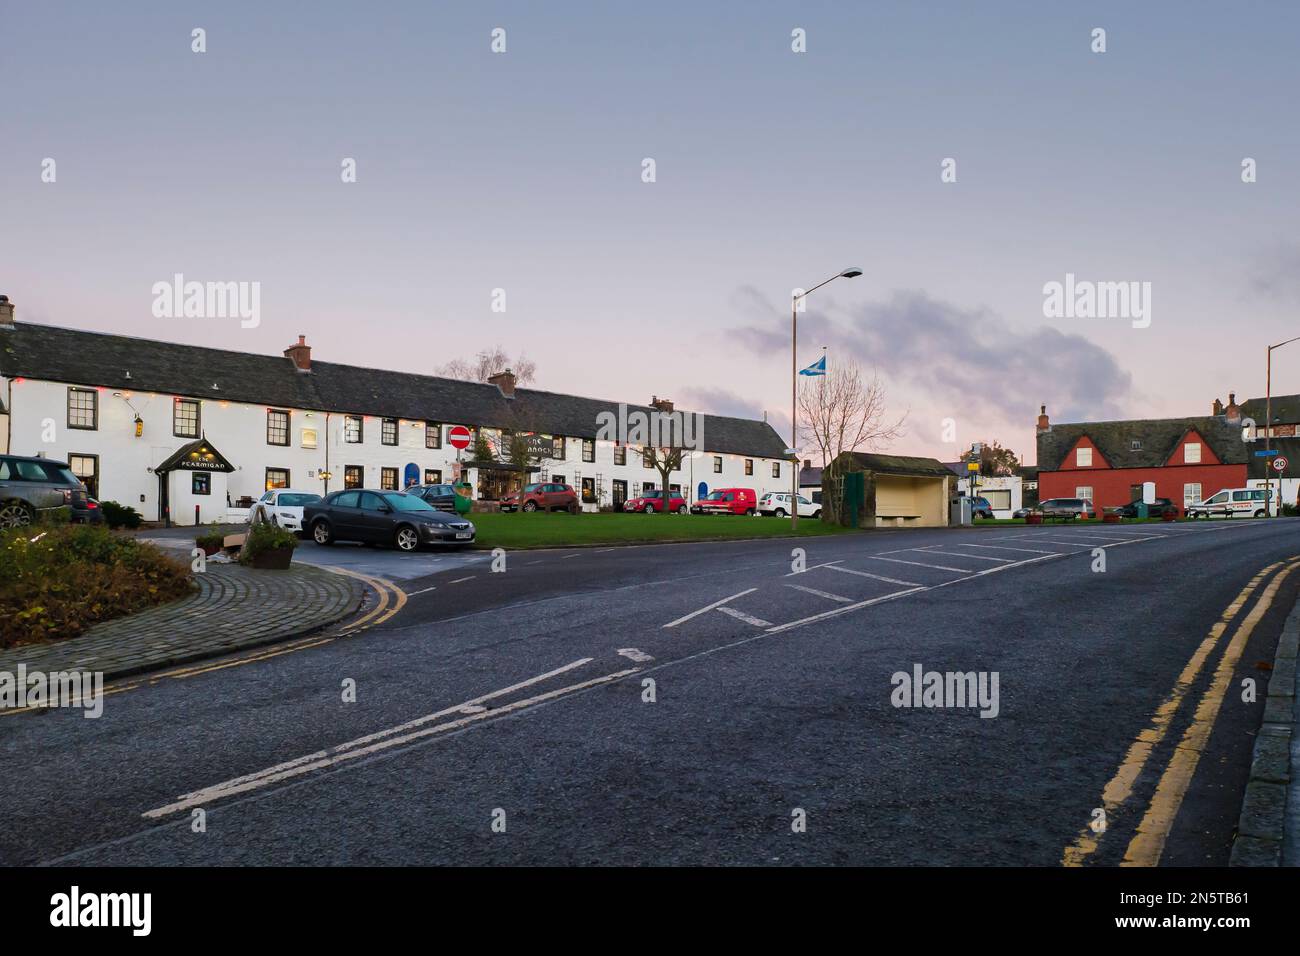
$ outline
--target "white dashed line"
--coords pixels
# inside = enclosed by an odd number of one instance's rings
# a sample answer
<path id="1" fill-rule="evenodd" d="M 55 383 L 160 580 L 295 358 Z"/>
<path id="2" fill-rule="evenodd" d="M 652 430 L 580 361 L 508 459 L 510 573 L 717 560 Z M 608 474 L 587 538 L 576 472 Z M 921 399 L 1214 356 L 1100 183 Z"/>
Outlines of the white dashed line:
<path id="1" fill-rule="evenodd" d="M 960 568 L 956 568 L 913 561 L 876 556 L 864 556 L 869 559 L 930 568 L 965 574 L 970 573 L 970 569 Z"/>
<path id="2" fill-rule="evenodd" d="M 756 588 L 749 588 L 701 608 L 664 625 L 663 628 L 671 628 L 690 620 L 697 616 L 718 608 L 727 603 L 737 598 L 746 595 L 758 589 Z"/>
<path id="3" fill-rule="evenodd" d="M 732 617 L 757 627 L 764 628 L 772 627 L 771 622 L 749 615 L 730 606 L 720 606 L 717 610 Z"/>
<path id="4" fill-rule="evenodd" d="M 948 552 L 926 549 L 913 549 L 924 554 L 931 554 L 962 557 L 968 559 L 988 561 L 1003 563 L 1012 563 L 1013 559 L 1001 558 L 961 553 Z"/>
<path id="5" fill-rule="evenodd" d="M 627 658 L 635 662 L 645 662 L 654 661 L 653 657 L 635 648 L 624 648 L 618 650 L 618 654 Z"/>
<path id="6" fill-rule="evenodd" d="M 452 584 L 461 583 L 472 579 L 476 576 L 471 575 L 466 577 L 461 578 L 450 581 L 448 584 Z"/>
<path id="7" fill-rule="evenodd" d="M 1030 553 L 1034 553 L 1046 555 L 1064 553 L 1040 549 L 1024 548 L 1005 546 L 996 546 L 973 544 L 960 543 L 955 546 L 960 546 L 987 549 L 1005 550 L 1019 552 Z"/>
<path id="8" fill-rule="evenodd" d="M 872 579 L 888 583 L 909 587 L 920 587 L 920 583 L 899 580 L 858 570 L 841 567 L 834 565 L 827 565 L 828 569 L 840 572 Z"/>
<path id="9" fill-rule="evenodd" d="M 852 599 L 839 595 L 795 584 L 786 584 L 785 586 L 790 588 L 838 602 L 851 603 Z"/>

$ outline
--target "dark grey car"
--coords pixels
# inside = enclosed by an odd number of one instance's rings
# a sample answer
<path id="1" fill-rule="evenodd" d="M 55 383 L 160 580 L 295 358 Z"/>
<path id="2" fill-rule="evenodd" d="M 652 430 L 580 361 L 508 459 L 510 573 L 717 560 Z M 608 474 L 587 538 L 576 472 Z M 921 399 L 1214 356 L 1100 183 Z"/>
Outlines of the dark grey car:
<path id="1" fill-rule="evenodd" d="M 87 496 L 84 485 L 73 475 L 68 463 L 42 458 L 5 455 L 0 457 L 0 528 L 28 526 L 41 515 L 66 506 L 75 515 L 87 510 Z"/>
<path id="2" fill-rule="evenodd" d="M 458 516 L 437 510 L 419 497 L 400 492 L 364 489 L 349 489 L 332 493 L 320 501 L 304 506 L 302 524 L 317 544 L 329 545 L 339 540 L 382 544 L 389 543 L 404 552 L 416 551 L 422 544 L 446 544 L 466 546 L 474 541 L 476 531 L 474 525 Z"/>

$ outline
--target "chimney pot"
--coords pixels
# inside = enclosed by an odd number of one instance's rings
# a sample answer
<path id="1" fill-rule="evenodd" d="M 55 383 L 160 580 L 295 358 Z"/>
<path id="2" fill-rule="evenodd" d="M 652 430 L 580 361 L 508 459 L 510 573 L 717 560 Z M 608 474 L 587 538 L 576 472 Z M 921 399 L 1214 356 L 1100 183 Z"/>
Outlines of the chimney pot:
<path id="1" fill-rule="evenodd" d="M 651 405 L 657 410 L 664 413 L 672 413 L 674 409 L 674 403 L 670 400 L 666 398 L 662 399 L 655 395 L 652 399 Z"/>
<path id="2" fill-rule="evenodd" d="M 510 368 L 506 368 L 503 372 L 499 372 L 488 377 L 488 383 L 496 385 L 502 396 L 507 399 L 513 399 L 515 392 L 516 377 Z"/>
<path id="3" fill-rule="evenodd" d="M 297 343 L 284 350 L 283 354 L 293 362 L 299 372 L 311 372 L 311 347 L 306 344 L 305 335 L 300 334 Z"/>
<path id="4" fill-rule="evenodd" d="M 7 295 L 0 295 L 0 328 L 12 329 L 15 325 L 14 318 L 14 305 L 9 299 Z"/>
<path id="5" fill-rule="evenodd" d="M 1050 430 L 1050 421 L 1046 411 L 1046 406 L 1044 404 L 1040 406 L 1040 413 L 1037 420 L 1037 431 L 1042 432 Z"/>

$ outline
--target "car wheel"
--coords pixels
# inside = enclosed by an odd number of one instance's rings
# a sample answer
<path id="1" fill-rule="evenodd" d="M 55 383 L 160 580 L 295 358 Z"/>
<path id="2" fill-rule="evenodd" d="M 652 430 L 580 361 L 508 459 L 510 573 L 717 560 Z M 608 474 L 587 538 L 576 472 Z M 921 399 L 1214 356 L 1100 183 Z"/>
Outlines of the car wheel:
<path id="1" fill-rule="evenodd" d="M 814 519 L 820 519 L 822 513 L 820 509 L 813 512 L 814 513 L 810 516 Z"/>
<path id="2" fill-rule="evenodd" d="M 648 514 L 654 514 L 654 508 L 652 504 L 647 503 L 643 509 L 643 513 Z"/>
<path id="3" fill-rule="evenodd" d="M 787 515 L 786 511 L 782 508 L 778 508 L 774 510 L 773 515 L 778 518 L 785 518 Z"/>
<path id="4" fill-rule="evenodd" d="M 1264 509 L 1256 510 L 1253 516 L 1256 518 L 1264 517 L 1265 513 Z"/>
<path id="5" fill-rule="evenodd" d="M 314 541 L 319 545 L 331 545 L 334 541 L 332 530 L 329 525 L 325 520 L 319 520 L 312 526 L 312 536 Z"/>
<path id="6" fill-rule="evenodd" d="M 0 528 L 10 528 L 29 526 L 34 519 L 34 513 L 29 505 L 21 501 L 9 501 L 0 506 Z"/>
<path id="7" fill-rule="evenodd" d="M 418 546 L 419 542 L 418 534 L 415 529 L 409 526 L 401 526 L 396 531 L 394 538 L 395 545 L 400 551 L 407 552 L 414 552 Z"/>
<path id="8" fill-rule="evenodd" d="M 755 516 L 757 511 L 753 508 L 749 508 L 745 513 L 746 516 Z"/>
<path id="9" fill-rule="evenodd" d="M 535 512 L 537 509 L 537 503 L 531 500 L 526 502 L 523 506 L 523 510 L 526 512 Z"/>
<path id="10" fill-rule="evenodd" d="M 677 509 L 677 513 L 683 515 L 688 513 L 688 507 L 684 504 Z"/>

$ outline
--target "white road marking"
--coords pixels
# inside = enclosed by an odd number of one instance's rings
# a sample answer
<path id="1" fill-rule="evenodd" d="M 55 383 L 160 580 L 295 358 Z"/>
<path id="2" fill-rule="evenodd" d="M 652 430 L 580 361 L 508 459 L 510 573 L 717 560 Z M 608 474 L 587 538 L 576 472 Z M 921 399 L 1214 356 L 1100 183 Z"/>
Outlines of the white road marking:
<path id="1" fill-rule="evenodd" d="M 1034 536 L 1036 540 L 1046 543 L 1051 543 L 1063 545 L 1069 545 L 1077 547 L 1081 546 L 1090 548 L 1099 546 L 1100 539 L 1095 539 L 1088 541 L 1081 541 L 1077 540 L 1069 541 L 1065 541 L 1058 539 L 1047 539 Z"/>
<path id="2" fill-rule="evenodd" d="M 1052 554 L 1062 554 L 1063 552 L 1050 551 L 1041 549 L 1021 548 L 1006 546 L 996 546 L 960 543 L 956 546 L 970 547 L 987 549 L 1006 550 L 1019 552 L 1043 554 L 1045 555 Z"/>
<path id="3" fill-rule="evenodd" d="M 851 603 L 852 599 L 835 594 L 795 584 L 786 584 L 785 586 L 790 588 L 838 602 Z"/>
<path id="4" fill-rule="evenodd" d="M 969 569 L 961 568 L 956 568 L 913 561 L 876 556 L 863 556 L 869 559 L 918 566 L 955 572 L 964 574 L 969 572 Z"/>
<path id="5" fill-rule="evenodd" d="M 579 557 L 580 556 L 579 552 L 574 554 L 566 555 L 561 558 L 566 559 Z"/>
<path id="6" fill-rule="evenodd" d="M 663 628 L 671 628 L 683 623 L 709 611 L 713 610 L 735 599 L 757 590 L 757 588 L 749 588 L 708 605 L 664 625 Z"/>
<path id="7" fill-rule="evenodd" d="M 846 559 L 837 559 L 837 560 L 807 567 L 802 571 L 797 571 L 788 573 L 784 576 L 793 576 L 799 574 L 806 573 L 813 570 L 826 567 L 832 567 Z"/>
<path id="8" fill-rule="evenodd" d="M 618 654 L 627 658 L 635 662 L 645 662 L 654 661 L 653 657 L 635 648 L 624 648 L 618 650 Z"/>
<path id="9" fill-rule="evenodd" d="M 433 586 L 416 591 L 412 592 L 407 592 L 407 596 L 408 598 L 416 596 L 433 591 L 437 588 Z"/>
<path id="10" fill-rule="evenodd" d="M 873 579 L 879 581 L 911 587 L 921 587 L 919 583 L 906 581 L 895 579 L 858 570 L 831 565 L 828 569 L 845 573 Z"/>
<path id="11" fill-rule="evenodd" d="M 382 731 L 376 732 L 349 742 L 228 781 L 227 785 L 239 784 L 288 769 L 303 763 L 327 757 L 335 753 L 420 726 L 432 720 L 455 713 L 464 713 L 489 701 L 525 688 L 592 662 L 595 658 L 585 657 L 568 664 L 507 687 L 489 693 L 462 703 Z M 206 789 L 179 795 L 178 799 L 182 800 L 213 789 Z"/>
<path id="12" fill-rule="evenodd" d="M 476 576 L 473 575 L 461 578 L 450 581 L 448 584 L 452 584 L 461 583 L 472 579 Z"/>
<path id="13" fill-rule="evenodd" d="M 597 549 L 592 553 L 603 553 L 617 549 L 612 547 L 608 548 Z"/>
<path id="14" fill-rule="evenodd" d="M 940 551 L 929 549 L 913 549 L 925 554 L 932 554 L 948 556 L 956 556 L 976 560 L 989 561 L 1001 563 L 1012 563 L 1013 559 L 1002 558 L 951 552 Z"/>
<path id="15" fill-rule="evenodd" d="M 771 627 L 771 623 L 762 619 L 753 616 L 729 606 L 722 606 L 715 609 L 739 620 L 757 627 L 766 628 Z"/>
<path id="16" fill-rule="evenodd" d="M 215 800 L 262 788 L 281 781 L 404 744 L 436 734 L 463 728 L 479 721 L 524 709 L 564 695 L 618 680 L 638 672 L 641 668 L 631 668 L 513 702 L 501 707 L 469 715 L 360 747 L 354 746 L 365 738 L 343 745 L 346 749 L 328 756 L 300 758 L 285 769 L 277 772 L 263 771 L 256 775 L 239 779 L 245 782 L 229 781 L 193 793 L 171 804 L 144 812 L 141 817 L 155 819 Z"/>

